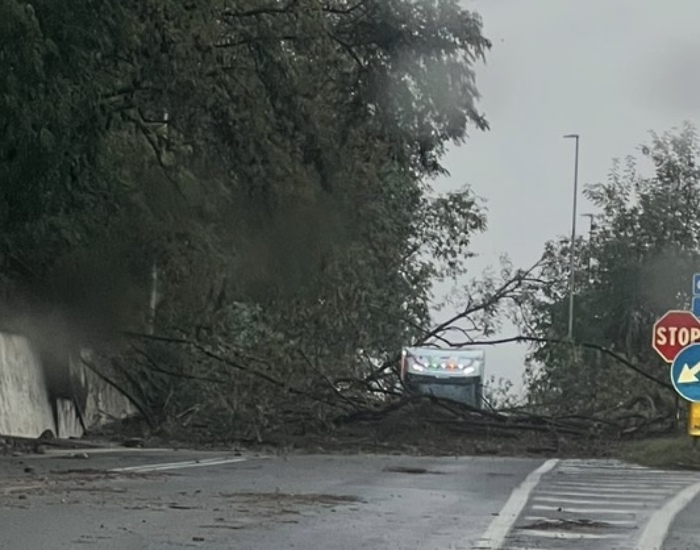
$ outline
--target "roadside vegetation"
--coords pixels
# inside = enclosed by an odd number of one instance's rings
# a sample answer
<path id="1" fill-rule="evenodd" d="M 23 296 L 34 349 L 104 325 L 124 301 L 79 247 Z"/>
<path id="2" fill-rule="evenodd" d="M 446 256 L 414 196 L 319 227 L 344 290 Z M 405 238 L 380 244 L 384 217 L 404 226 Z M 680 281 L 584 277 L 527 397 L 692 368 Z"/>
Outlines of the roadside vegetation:
<path id="1" fill-rule="evenodd" d="M 692 440 L 687 436 L 669 436 L 626 442 L 622 443 L 616 454 L 622 459 L 649 467 L 687 470 L 700 470 L 700 448 L 693 446 Z"/>
<path id="2" fill-rule="evenodd" d="M 678 406 L 664 368 L 649 345 L 653 320 L 668 309 L 689 307 L 690 274 L 697 271 L 700 229 L 694 218 L 700 204 L 697 137 L 692 127 L 653 137 L 637 159 L 615 162 L 608 181 L 585 189 L 598 208 L 590 234 L 578 238 L 575 342 L 565 342 L 570 241 L 562 238 L 546 243 L 542 258 L 531 266 L 515 267 L 505 257 L 498 268 L 478 277 L 470 271 L 471 239 L 488 228 L 484 202 L 469 189 L 438 195 L 431 184 L 446 171 L 440 162 L 448 145 L 464 143 L 470 133 L 489 129 L 480 110 L 474 72 L 491 47 L 478 17 L 454 0 L 274 0 L 217 2 L 77 0 L 69 4 L 6 0 L 0 12 L 0 329 L 27 333 L 49 359 L 86 346 L 95 352 L 85 363 L 120 389 L 139 408 L 148 436 L 192 441 L 331 445 L 345 440 L 364 448 L 403 444 L 435 448 L 458 441 L 475 452 L 605 452 L 606 442 L 673 432 Z M 511 339 L 529 347 L 526 399 L 515 400 L 508 387 L 491 383 L 483 410 L 397 393 L 397 361 L 401 346 L 431 343 L 452 346 L 499 344 L 493 339 L 506 315 L 515 320 L 521 334 Z M 456 290 L 442 303 L 433 286 L 451 280 Z M 437 325 L 430 313 L 448 306 L 457 314 Z"/>
<path id="3" fill-rule="evenodd" d="M 557 416 L 578 415 L 619 426 L 621 435 L 667 433 L 675 429 L 677 413 L 683 430 L 687 406 L 672 389 L 666 365 L 651 347 L 652 326 L 669 309 L 689 310 L 691 305 L 692 276 L 700 264 L 700 232 L 694 211 L 700 200 L 697 133 L 691 124 L 664 134 L 652 134 L 650 143 L 642 145 L 638 155 L 614 163 L 607 181 L 586 187 L 584 193 L 599 208 L 588 235 L 578 238 L 577 253 L 576 310 L 574 331 L 577 347 L 551 340 L 564 332 L 568 305 L 567 284 L 570 243 L 563 239 L 546 243 L 540 277 L 553 283 L 538 288 L 517 312 L 522 335 L 543 339 L 533 345 L 527 372 L 529 404 L 534 410 Z"/>

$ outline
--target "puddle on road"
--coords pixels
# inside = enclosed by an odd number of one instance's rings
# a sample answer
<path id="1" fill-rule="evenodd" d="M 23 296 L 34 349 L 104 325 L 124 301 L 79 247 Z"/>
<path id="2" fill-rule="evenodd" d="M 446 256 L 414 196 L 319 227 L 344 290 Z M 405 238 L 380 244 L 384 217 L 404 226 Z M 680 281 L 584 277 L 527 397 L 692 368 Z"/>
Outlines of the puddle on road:
<path id="1" fill-rule="evenodd" d="M 443 475 L 446 473 L 434 470 L 429 470 L 425 468 L 415 467 L 394 466 L 390 466 L 383 469 L 384 472 L 399 473 L 415 474 L 419 475 L 422 474 Z"/>

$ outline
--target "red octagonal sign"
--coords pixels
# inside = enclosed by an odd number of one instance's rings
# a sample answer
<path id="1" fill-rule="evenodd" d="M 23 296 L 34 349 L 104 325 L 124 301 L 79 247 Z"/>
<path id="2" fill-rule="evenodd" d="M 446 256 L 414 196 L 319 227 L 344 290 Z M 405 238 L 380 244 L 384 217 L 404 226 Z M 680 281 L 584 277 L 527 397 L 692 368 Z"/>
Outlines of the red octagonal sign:
<path id="1" fill-rule="evenodd" d="M 666 313 L 655 322 L 653 329 L 653 335 L 652 346 L 661 357 L 668 363 L 672 363 L 677 354 L 684 348 L 693 343 L 700 341 L 700 321 L 689 311 L 673 310 Z"/>

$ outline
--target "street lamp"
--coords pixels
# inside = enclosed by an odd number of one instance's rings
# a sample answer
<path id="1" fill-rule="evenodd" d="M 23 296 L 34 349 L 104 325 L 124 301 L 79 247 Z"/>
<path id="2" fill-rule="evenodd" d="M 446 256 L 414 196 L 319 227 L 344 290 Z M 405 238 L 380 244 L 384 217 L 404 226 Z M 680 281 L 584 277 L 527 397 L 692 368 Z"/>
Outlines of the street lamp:
<path id="1" fill-rule="evenodd" d="M 590 247 L 592 243 L 594 232 L 596 228 L 595 221 L 596 214 L 586 213 L 580 216 L 589 218 L 590 223 L 588 237 L 589 244 L 588 261 L 587 259 L 588 267 L 588 271 L 589 283 L 593 283 L 592 268 L 592 264 L 593 256 L 591 252 Z"/>
<path id="2" fill-rule="evenodd" d="M 573 203 L 571 240 L 570 261 L 570 277 L 569 300 L 568 325 L 568 339 L 573 341 L 574 302 L 575 266 L 575 249 L 576 229 L 577 207 L 578 185 L 579 144 L 580 138 L 578 134 L 568 134 L 562 137 L 569 139 L 575 139 L 575 155 L 574 178 Z"/>

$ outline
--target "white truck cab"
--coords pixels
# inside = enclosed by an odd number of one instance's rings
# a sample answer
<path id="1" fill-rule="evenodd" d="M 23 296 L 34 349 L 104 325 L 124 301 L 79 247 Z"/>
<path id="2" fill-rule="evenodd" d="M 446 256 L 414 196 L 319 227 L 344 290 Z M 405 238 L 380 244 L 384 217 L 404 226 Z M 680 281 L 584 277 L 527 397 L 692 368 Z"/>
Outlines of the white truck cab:
<path id="1" fill-rule="evenodd" d="M 482 407 L 482 389 L 484 378 L 485 350 L 471 348 L 449 349 L 422 347 L 407 347 L 402 350 L 401 359 L 401 380 L 408 390 L 414 393 L 425 395 L 431 395 L 459 402 L 478 408 Z"/>

